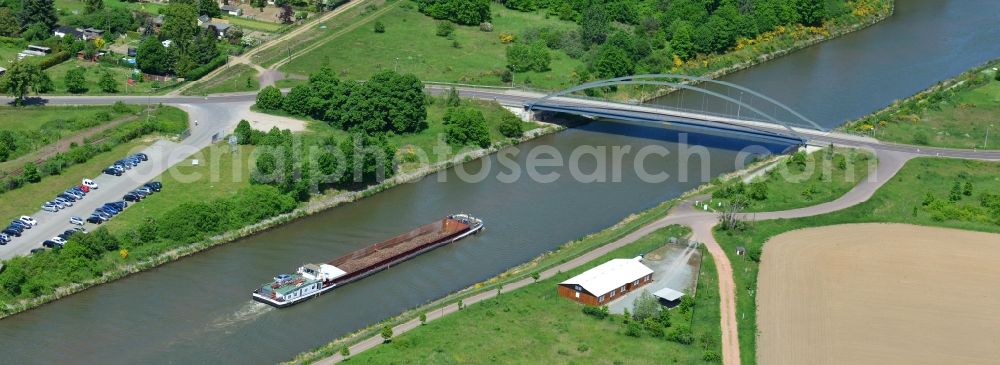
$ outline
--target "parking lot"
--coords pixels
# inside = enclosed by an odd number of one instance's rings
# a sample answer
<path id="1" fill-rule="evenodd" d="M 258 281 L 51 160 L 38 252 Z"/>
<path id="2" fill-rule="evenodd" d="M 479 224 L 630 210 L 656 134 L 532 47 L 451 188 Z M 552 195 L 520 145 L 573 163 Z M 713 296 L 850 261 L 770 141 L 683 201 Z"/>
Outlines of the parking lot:
<path id="1" fill-rule="evenodd" d="M 634 314 L 633 302 L 644 290 L 653 293 L 664 288 L 668 288 L 694 295 L 693 291 L 697 286 L 697 280 L 702 259 L 700 250 L 695 246 L 689 246 L 678 243 L 669 243 L 644 255 L 640 262 L 654 271 L 652 282 L 636 290 L 631 292 L 608 304 L 610 313 L 622 314 L 626 308 Z"/>
<path id="2" fill-rule="evenodd" d="M 160 140 L 141 152 L 146 153 L 150 159 L 127 171 L 121 177 L 104 174 L 96 170 L 92 176 L 80 176 L 80 181 L 85 178 L 90 178 L 98 184 L 98 189 L 92 190 L 82 199 L 78 200 L 70 207 L 54 212 L 39 210 L 30 214 L 23 212 L 37 220 L 38 224 L 34 227 L 23 232 L 21 237 L 12 237 L 12 241 L 0 247 L 0 260 L 27 254 L 33 249 L 42 247 L 42 242 L 58 235 L 75 226 L 69 223 L 70 217 L 77 216 L 86 219 L 94 210 L 108 202 L 120 201 L 125 194 L 154 179 L 179 160 L 178 156 L 171 157 L 171 152 L 177 147 L 176 143 L 164 140 Z M 96 229 L 96 225 L 87 223 L 84 227 L 89 231 Z M 53 198 L 59 192 L 53 192 Z"/>

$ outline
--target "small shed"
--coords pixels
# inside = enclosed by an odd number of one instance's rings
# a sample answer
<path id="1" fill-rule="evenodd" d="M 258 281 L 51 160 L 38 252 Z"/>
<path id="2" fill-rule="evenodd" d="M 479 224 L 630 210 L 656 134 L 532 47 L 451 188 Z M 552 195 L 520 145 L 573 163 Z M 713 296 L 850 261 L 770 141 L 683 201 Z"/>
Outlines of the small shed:
<path id="1" fill-rule="evenodd" d="M 740 246 L 736 247 L 736 253 L 738 256 L 742 256 L 746 254 L 746 248 L 743 246 Z"/>
<path id="2" fill-rule="evenodd" d="M 680 304 L 680 301 L 685 294 L 682 292 L 666 287 L 665 287 L 653 293 L 653 295 L 659 299 L 663 305 L 669 308 L 672 308 Z"/>

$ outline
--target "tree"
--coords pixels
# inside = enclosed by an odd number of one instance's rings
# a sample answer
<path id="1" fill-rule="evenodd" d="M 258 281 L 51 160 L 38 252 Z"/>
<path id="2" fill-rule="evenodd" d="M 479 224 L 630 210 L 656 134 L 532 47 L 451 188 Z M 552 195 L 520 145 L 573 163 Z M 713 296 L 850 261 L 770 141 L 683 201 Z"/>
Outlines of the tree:
<path id="1" fill-rule="evenodd" d="M 383 338 L 383 342 L 386 343 L 390 342 L 392 337 L 393 337 L 393 332 L 392 328 L 388 325 L 384 325 L 381 331 L 381 337 Z"/>
<path id="2" fill-rule="evenodd" d="M 540 273 L 536 271 L 537 272 L 532 272 L 531 276 L 534 282 L 537 282 L 540 278 Z"/>
<path id="3" fill-rule="evenodd" d="M 449 143 L 457 145 L 474 145 L 484 148 L 488 147 L 490 143 L 489 129 L 484 117 L 480 111 L 470 107 L 449 108 L 444 118 L 447 139 Z"/>
<path id="4" fill-rule="evenodd" d="M 820 26 L 826 16 L 826 0 L 797 0 L 797 8 L 800 20 L 803 25 L 812 26 Z"/>
<path id="5" fill-rule="evenodd" d="M 374 32 L 377 33 L 384 33 L 385 31 L 385 25 L 380 21 L 376 21 L 374 24 Z"/>
<path id="6" fill-rule="evenodd" d="M 16 149 L 15 139 L 14 132 L 7 130 L 0 130 L 0 162 L 4 162 L 8 160 L 10 156 Z"/>
<path id="7" fill-rule="evenodd" d="M 87 91 L 85 72 L 86 74 L 86 69 L 82 67 L 77 67 L 71 69 L 66 72 L 64 82 L 67 90 L 72 93 L 82 93 Z"/>
<path id="8" fill-rule="evenodd" d="M 950 192 L 949 197 L 949 201 L 954 202 L 961 200 L 962 194 L 962 186 L 960 182 L 956 181 L 955 181 Z"/>
<path id="9" fill-rule="evenodd" d="M 283 24 L 289 24 L 293 23 L 294 15 L 294 11 L 290 5 L 287 3 L 281 6 L 281 11 L 279 15 L 279 18 Z"/>
<path id="10" fill-rule="evenodd" d="M 0 7 L 0 36 L 9 37 L 15 37 L 20 31 L 21 27 L 14 13 L 10 8 L 4 7 Z"/>
<path id="11" fill-rule="evenodd" d="M 508 47 L 506 52 L 508 64 L 507 68 L 513 72 L 523 72 L 532 71 L 543 72 L 548 71 L 551 60 L 551 56 L 547 48 L 543 42 L 536 42 L 531 44 L 515 44 Z"/>
<path id="12" fill-rule="evenodd" d="M 147 36 L 140 44 L 137 50 L 136 62 L 139 69 L 146 73 L 160 75 L 165 75 L 170 71 L 171 67 L 170 55 L 168 51 L 156 37 L 152 36 Z"/>
<path id="13" fill-rule="evenodd" d="M 214 0 L 198 0 L 198 13 L 201 15 L 206 15 L 210 17 L 220 17 L 222 14 L 218 3 Z"/>
<path id="14" fill-rule="evenodd" d="M 28 162 L 24 165 L 22 175 L 25 180 L 31 183 L 36 183 L 40 181 L 41 177 L 37 167 L 34 162 Z"/>
<path id="15" fill-rule="evenodd" d="M 350 355 L 349 347 L 345 346 L 341 348 L 340 353 L 341 357 L 345 359 L 349 357 Z"/>
<path id="16" fill-rule="evenodd" d="M 489 0 L 417 0 L 418 10 L 436 19 L 446 19 L 459 24 L 466 25 L 478 25 L 482 23 L 491 21 L 490 4 Z"/>
<path id="17" fill-rule="evenodd" d="M 446 105 L 449 107 L 456 107 L 461 105 L 461 100 L 458 92 L 455 87 L 451 87 L 448 93 L 446 101 Z"/>
<path id="18" fill-rule="evenodd" d="M 211 26 L 207 27 L 198 34 L 194 40 L 190 53 L 192 56 L 194 62 L 200 65 L 208 64 L 209 63 L 220 55 L 220 51 L 217 43 L 218 37 L 215 28 Z"/>
<path id="19" fill-rule="evenodd" d="M 12 296 L 18 296 L 21 292 L 21 287 L 27 282 L 27 276 L 21 265 L 12 265 L 9 261 L 0 274 L 0 288 L 1 288 Z"/>
<path id="20" fill-rule="evenodd" d="M 27 27 L 34 24 L 39 23 L 44 25 L 46 33 L 55 27 L 58 20 L 58 16 L 54 6 L 54 0 L 22 0 L 20 18 L 22 27 Z"/>
<path id="21" fill-rule="evenodd" d="M 43 72 L 38 64 L 34 62 L 24 61 L 17 61 L 12 64 L 4 75 L 0 77 L 0 90 L 9 95 L 15 96 L 15 105 L 22 105 L 25 97 L 30 91 L 38 92 L 44 84 L 41 84 Z"/>
<path id="22" fill-rule="evenodd" d="M 660 309 L 660 305 L 657 299 L 647 290 L 644 290 L 633 302 L 633 316 L 637 321 L 641 321 L 658 316 Z"/>
<path id="23" fill-rule="evenodd" d="M 972 182 L 968 181 L 964 183 L 962 194 L 966 196 L 972 196 L 973 192 L 973 186 Z"/>
<path id="24" fill-rule="evenodd" d="M 104 8 L 103 0 L 85 0 L 85 6 L 84 13 L 89 14 L 93 13 Z"/>
<path id="25" fill-rule="evenodd" d="M 446 21 L 438 22 L 437 27 L 436 34 L 437 36 L 446 37 L 450 35 L 454 32 L 454 25 L 450 22 Z"/>
<path id="26" fill-rule="evenodd" d="M 626 52 L 620 48 L 613 46 L 604 46 L 598 54 L 595 63 L 595 68 L 599 76 L 603 78 L 614 78 L 633 74 L 635 67 L 632 60 Z"/>
<path id="27" fill-rule="evenodd" d="M 584 10 L 580 22 L 580 32 L 583 42 L 588 45 L 599 44 L 604 43 L 610 31 L 610 19 L 604 5 L 598 2 L 594 2 Z"/>
<path id="28" fill-rule="evenodd" d="M 258 93 L 256 100 L 256 105 L 263 110 L 273 111 L 281 109 L 283 102 L 283 97 L 281 91 L 277 88 L 273 86 L 267 86 Z"/>
<path id="29" fill-rule="evenodd" d="M 419 321 L 421 322 L 421 326 L 422 325 L 426 324 L 427 318 L 426 314 L 425 313 L 421 313 L 419 317 Z"/>
<path id="30" fill-rule="evenodd" d="M 497 128 L 500 134 L 508 138 L 517 138 L 523 136 L 523 128 L 521 119 L 512 113 L 505 113 L 502 117 L 500 122 Z"/>
<path id="31" fill-rule="evenodd" d="M 118 93 L 118 85 L 115 79 L 113 73 L 109 70 L 105 69 L 101 71 L 101 76 L 99 80 L 99 85 L 102 91 L 109 93 Z"/>
<path id="32" fill-rule="evenodd" d="M 362 84 L 352 83 L 345 85 L 347 90 L 339 91 L 347 94 L 340 111 L 336 112 L 339 116 L 341 128 L 369 133 L 380 133 L 390 131 L 397 133 L 411 133 L 427 129 L 425 97 L 423 90 L 423 83 L 415 76 L 411 74 L 402 75 L 392 71 L 382 71 L 375 74 L 366 82 Z"/>
<path id="33" fill-rule="evenodd" d="M 199 31 L 197 24 L 198 10 L 194 5 L 190 4 L 174 2 L 170 2 L 163 10 L 164 21 L 160 31 L 160 39 L 172 41 L 171 49 L 176 46 L 181 54 L 186 54 L 190 45 Z M 183 73 L 188 70 L 177 69 L 178 73 Z"/>
<path id="34" fill-rule="evenodd" d="M 767 183 L 763 181 L 753 181 L 749 186 L 749 192 L 748 194 L 750 198 L 757 201 L 761 201 L 766 200 L 768 191 L 767 190 Z"/>
<path id="35" fill-rule="evenodd" d="M 694 27 L 689 21 L 678 21 L 674 29 L 671 41 L 671 47 L 680 59 L 685 60 L 689 59 L 695 56 L 696 52 L 696 46 L 694 43 Z"/>

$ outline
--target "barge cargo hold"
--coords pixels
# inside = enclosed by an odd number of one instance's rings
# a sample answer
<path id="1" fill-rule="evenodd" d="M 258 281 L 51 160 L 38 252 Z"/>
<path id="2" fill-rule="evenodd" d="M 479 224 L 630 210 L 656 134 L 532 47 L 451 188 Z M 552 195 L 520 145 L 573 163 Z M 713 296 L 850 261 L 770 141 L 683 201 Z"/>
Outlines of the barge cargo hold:
<path id="1" fill-rule="evenodd" d="M 432 223 L 427 224 L 400 235 L 368 247 L 354 251 L 326 263 L 318 264 L 306 264 L 300 267 L 295 274 L 282 274 L 274 277 L 272 282 L 264 284 L 252 293 L 253 300 L 281 308 L 289 306 L 322 294 L 335 288 L 365 277 L 421 254 L 479 232 L 484 226 L 481 220 L 466 214 L 454 214 Z"/>

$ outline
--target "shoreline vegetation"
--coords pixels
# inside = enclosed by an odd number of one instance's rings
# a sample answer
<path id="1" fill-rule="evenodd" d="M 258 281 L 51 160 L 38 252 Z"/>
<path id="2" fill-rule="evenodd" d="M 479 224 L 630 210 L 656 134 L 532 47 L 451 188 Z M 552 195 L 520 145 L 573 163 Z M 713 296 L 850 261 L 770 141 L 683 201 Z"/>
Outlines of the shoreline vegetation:
<path id="1" fill-rule="evenodd" d="M 1000 143 L 987 145 L 985 125 L 993 123 L 995 114 L 1000 108 L 1000 59 L 995 59 L 972 68 L 952 78 L 940 82 L 902 100 L 897 100 L 887 107 L 858 119 L 846 123 L 837 128 L 842 131 L 873 136 L 884 141 L 935 147 L 975 149 L 1000 149 Z"/>

